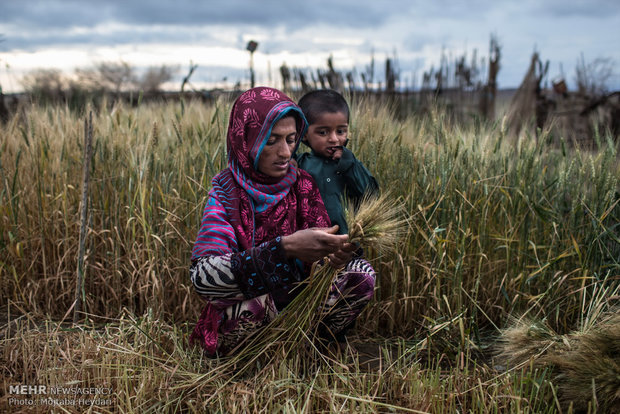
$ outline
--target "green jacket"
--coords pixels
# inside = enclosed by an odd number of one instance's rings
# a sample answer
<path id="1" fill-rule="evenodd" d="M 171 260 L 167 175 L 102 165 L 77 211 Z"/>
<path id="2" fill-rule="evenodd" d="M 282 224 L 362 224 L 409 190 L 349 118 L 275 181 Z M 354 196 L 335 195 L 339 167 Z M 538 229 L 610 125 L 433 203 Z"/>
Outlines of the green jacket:
<path id="1" fill-rule="evenodd" d="M 378 184 L 376 180 L 360 161 L 356 159 L 353 153 L 348 149 L 344 147 L 342 156 L 338 162 L 318 155 L 312 151 L 296 155 L 297 164 L 312 176 L 316 182 L 332 224 L 339 224 L 339 234 L 347 234 L 348 230 L 341 198 L 345 196 L 355 204 L 367 192 L 374 192 L 378 190 Z"/>

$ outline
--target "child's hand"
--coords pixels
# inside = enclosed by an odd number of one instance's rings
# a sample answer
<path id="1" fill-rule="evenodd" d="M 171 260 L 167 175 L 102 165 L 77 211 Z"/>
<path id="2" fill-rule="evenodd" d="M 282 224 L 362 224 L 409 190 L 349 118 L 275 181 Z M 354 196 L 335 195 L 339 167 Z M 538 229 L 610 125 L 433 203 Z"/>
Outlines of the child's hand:
<path id="1" fill-rule="evenodd" d="M 330 152 L 332 160 L 337 161 L 341 158 L 343 154 L 343 150 L 346 146 L 349 141 L 349 139 L 347 138 L 343 138 L 338 141 L 340 141 L 340 145 L 334 146 L 328 148 L 328 152 Z"/>
<path id="2" fill-rule="evenodd" d="M 328 150 L 331 155 L 331 159 L 335 161 L 337 161 L 342 157 L 343 151 L 343 147 L 341 146 L 333 146 L 335 147 L 330 147 Z"/>

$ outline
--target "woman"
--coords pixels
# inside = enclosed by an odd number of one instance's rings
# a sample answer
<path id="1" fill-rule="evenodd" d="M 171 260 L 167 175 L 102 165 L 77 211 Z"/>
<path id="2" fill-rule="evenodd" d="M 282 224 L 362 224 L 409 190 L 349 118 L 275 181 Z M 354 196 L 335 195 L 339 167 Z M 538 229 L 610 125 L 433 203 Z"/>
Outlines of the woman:
<path id="1" fill-rule="evenodd" d="M 337 226 L 330 227 L 329 219 L 318 190 L 310 175 L 291 164 L 290 160 L 307 128 L 307 123 L 301 111 L 291 99 L 276 89 L 260 87 L 245 91 L 234 103 L 230 116 L 227 137 L 228 167 L 214 177 L 197 239 L 192 252 L 191 279 L 196 290 L 207 302 L 191 338 L 199 342 L 210 355 L 226 354 L 247 336 L 269 323 L 293 298 L 291 287 L 308 276 L 311 263 L 327 256 L 331 265 L 339 268 L 344 266 L 333 283 L 332 291 L 322 309 L 324 326 L 336 337 L 351 325 L 373 295 L 375 274 L 369 263 L 361 259 L 351 259 L 354 246 L 346 242 L 347 235 L 337 235 Z"/>

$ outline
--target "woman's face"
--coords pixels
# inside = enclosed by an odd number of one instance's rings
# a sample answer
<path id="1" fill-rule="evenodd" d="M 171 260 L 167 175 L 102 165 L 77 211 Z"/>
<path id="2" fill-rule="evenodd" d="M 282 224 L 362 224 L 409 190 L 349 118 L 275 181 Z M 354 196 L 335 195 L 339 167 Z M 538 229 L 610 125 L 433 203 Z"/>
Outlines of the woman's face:
<path id="1" fill-rule="evenodd" d="M 287 173 L 289 168 L 289 163 L 296 145 L 296 137 L 297 131 L 295 117 L 289 116 L 281 119 L 273 126 L 271 134 L 266 143 L 259 157 L 258 164 L 258 171 L 271 177 L 278 178 L 284 177 Z"/>

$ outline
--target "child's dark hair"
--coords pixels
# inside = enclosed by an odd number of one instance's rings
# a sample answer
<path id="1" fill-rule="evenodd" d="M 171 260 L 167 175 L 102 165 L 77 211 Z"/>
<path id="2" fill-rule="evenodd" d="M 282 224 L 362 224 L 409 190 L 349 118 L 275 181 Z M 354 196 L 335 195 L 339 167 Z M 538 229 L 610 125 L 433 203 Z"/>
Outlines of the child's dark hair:
<path id="1" fill-rule="evenodd" d="M 326 89 L 312 91 L 307 93 L 299 100 L 298 105 L 302 110 L 310 125 L 311 124 L 315 123 L 319 115 L 325 113 L 336 113 L 341 112 L 345 114 L 348 122 L 349 122 L 349 107 L 343 96 L 335 90 Z"/>

